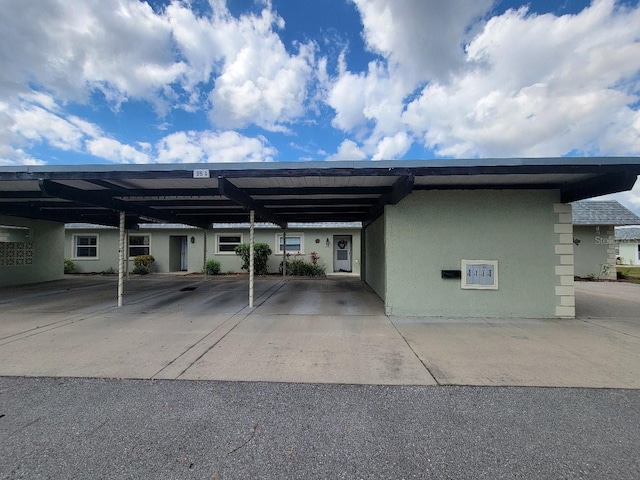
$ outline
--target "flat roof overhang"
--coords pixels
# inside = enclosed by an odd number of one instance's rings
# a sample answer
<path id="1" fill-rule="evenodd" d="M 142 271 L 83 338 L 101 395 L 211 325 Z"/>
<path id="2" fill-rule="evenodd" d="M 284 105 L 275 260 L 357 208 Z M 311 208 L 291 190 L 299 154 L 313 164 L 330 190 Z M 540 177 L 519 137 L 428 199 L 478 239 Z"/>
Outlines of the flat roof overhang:
<path id="1" fill-rule="evenodd" d="M 631 189 L 640 173 L 640 157 L 563 158 L 533 158 L 354 162 L 306 162 L 276 163 L 97 165 L 0 167 L 0 215 L 51 220 L 67 223 L 78 222 L 118 226 L 120 211 L 126 212 L 127 229 L 151 221 L 178 223 L 207 228 L 213 223 L 238 223 L 247 221 L 247 212 L 254 210 L 258 219 L 284 227 L 291 222 L 370 222 L 382 214 L 385 204 L 395 204 L 415 190 L 488 189 L 558 189 L 563 203 Z"/>

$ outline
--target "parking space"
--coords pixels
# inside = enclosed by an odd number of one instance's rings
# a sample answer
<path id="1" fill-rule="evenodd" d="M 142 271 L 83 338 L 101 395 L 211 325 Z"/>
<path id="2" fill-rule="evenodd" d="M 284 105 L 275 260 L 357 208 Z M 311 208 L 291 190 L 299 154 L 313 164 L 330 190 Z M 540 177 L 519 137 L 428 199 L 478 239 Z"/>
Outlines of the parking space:
<path id="1" fill-rule="evenodd" d="M 154 275 L 147 277 L 134 277 L 126 283 L 125 306 L 116 308 L 116 278 L 99 276 L 71 277 L 59 282 L 2 289 L 0 296 L 0 375 L 142 378 L 418 385 L 517 385 L 640 388 L 640 321 L 636 313 L 640 311 L 640 285 L 617 283 L 580 283 L 576 286 L 579 316 L 577 320 L 412 318 L 386 317 L 382 301 L 362 282 L 352 277 L 333 277 L 325 279 L 287 279 L 268 277 L 256 279 L 254 309 L 247 308 L 248 286 L 245 276 L 218 277 Z"/>

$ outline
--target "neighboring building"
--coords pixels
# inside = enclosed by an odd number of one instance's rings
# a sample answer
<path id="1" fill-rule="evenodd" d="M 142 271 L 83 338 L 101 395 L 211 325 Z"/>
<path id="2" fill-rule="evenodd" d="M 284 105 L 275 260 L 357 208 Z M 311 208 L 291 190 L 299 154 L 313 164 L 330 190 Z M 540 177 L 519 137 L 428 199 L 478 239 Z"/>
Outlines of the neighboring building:
<path id="1" fill-rule="evenodd" d="M 615 238 L 619 248 L 618 256 L 620 263 L 626 265 L 640 265 L 640 227 L 615 228 Z"/>
<path id="2" fill-rule="evenodd" d="M 614 279 L 616 278 L 616 239 L 614 233 L 614 226 L 633 225 L 640 224 L 640 218 L 616 201 L 596 201 L 587 200 L 572 203 L 573 232 L 575 275 L 582 278 L 592 277 Z"/>
<path id="3" fill-rule="evenodd" d="M 133 270 L 133 257 L 143 254 L 150 254 L 155 258 L 154 269 L 158 272 L 173 272 L 177 271 L 198 272 L 203 270 L 205 250 L 205 230 L 180 224 L 140 224 L 138 229 L 128 232 L 128 252 L 129 270 Z M 327 273 L 342 272 L 360 273 L 360 238 L 361 226 L 358 222 L 346 223 L 292 224 L 286 232 L 287 253 L 290 259 L 298 258 L 310 263 L 312 251 L 319 255 L 318 263 L 324 265 Z M 71 259 L 77 273 L 100 272 L 118 269 L 118 246 L 119 232 L 117 228 L 90 224 L 67 224 L 65 230 L 65 257 Z M 234 247 L 242 243 L 249 243 L 249 224 L 214 224 L 212 229 L 206 230 L 206 241 L 207 259 L 215 259 L 221 262 L 221 273 L 241 273 L 242 259 L 234 253 Z M 283 253 L 283 230 L 271 224 L 258 223 L 255 229 L 255 242 L 268 244 L 273 252 L 269 259 L 269 273 L 278 272 Z"/>

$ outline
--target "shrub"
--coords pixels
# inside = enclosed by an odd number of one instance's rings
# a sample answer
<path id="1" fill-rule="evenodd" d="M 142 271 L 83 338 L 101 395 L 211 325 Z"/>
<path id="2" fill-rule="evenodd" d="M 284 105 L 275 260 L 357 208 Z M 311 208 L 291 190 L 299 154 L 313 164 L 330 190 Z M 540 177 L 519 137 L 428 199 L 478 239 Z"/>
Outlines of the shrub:
<path id="1" fill-rule="evenodd" d="M 217 275 L 220 273 L 221 267 L 220 262 L 214 259 L 210 259 L 206 261 L 205 266 L 205 273 L 208 275 Z"/>
<path id="2" fill-rule="evenodd" d="M 151 268 L 155 260 L 152 255 L 141 255 L 134 257 L 134 268 L 132 273 L 137 274 L 145 275 L 151 273 Z"/>
<path id="3" fill-rule="evenodd" d="M 302 260 L 297 259 L 290 261 L 286 261 L 286 274 L 292 276 L 304 276 L 317 277 L 325 275 L 325 266 L 315 263 L 307 263 Z M 283 262 L 280 263 L 279 271 L 282 275 L 283 269 Z"/>
<path id="4" fill-rule="evenodd" d="M 257 275 L 264 275 L 268 274 L 268 258 L 272 253 L 272 251 L 268 244 L 264 243 L 254 243 L 254 273 Z M 236 255 L 241 256 L 243 262 L 242 269 L 249 271 L 250 255 L 250 244 L 241 244 L 236 246 L 234 250 Z"/>
<path id="5" fill-rule="evenodd" d="M 73 262 L 69 259 L 64 259 L 64 273 L 67 274 L 73 273 L 74 269 L 75 271 L 75 266 Z"/>

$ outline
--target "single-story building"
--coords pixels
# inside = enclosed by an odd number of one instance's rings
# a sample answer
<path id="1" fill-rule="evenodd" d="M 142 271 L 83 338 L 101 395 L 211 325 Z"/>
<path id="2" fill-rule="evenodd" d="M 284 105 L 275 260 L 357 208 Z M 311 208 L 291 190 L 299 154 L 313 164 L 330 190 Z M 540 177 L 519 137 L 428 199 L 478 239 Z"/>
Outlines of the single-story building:
<path id="1" fill-rule="evenodd" d="M 615 229 L 615 239 L 618 245 L 618 257 L 621 264 L 626 265 L 640 265 L 640 227 L 624 227 Z"/>
<path id="2" fill-rule="evenodd" d="M 155 272 L 202 272 L 205 260 L 214 259 L 220 262 L 222 273 L 241 273 L 242 259 L 233 252 L 237 245 L 249 242 L 249 224 L 213 224 L 211 229 L 202 229 L 182 224 L 140 224 L 136 230 L 127 231 L 126 247 L 127 251 L 128 271 L 132 270 L 134 257 L 138 255 L 153 255 Z M 278 273 L 283 256 L 283 243 L 286 238 L 286 252 L 291 260 L 296 259 L 311 262 L 313 253 L 318 264 L 323 265 L 327 273 L 347 272 L 360 275 L 360 238 L 361 226 L 358 222 L 346 223 L 325 222 L 316 224 L 290 224 L 285 236 L 282 229 L 273 224 L 261 223 L 255 225 L 255 243 L 268 243 L 273 253 L 269 258 L 269 273 Z M 79 273 L 114 271 L 118 270 L 118 253 L 119 231 L 116 227 L 73 223 L 65 226 L 65 257 L 74 263 L 74 272 Z"/>
<path id="3" fill-rule="evenodd" d="M 386 314 L 398 316 L 566 318 L 575 316 L 574 273 L 574 238 L 571 202 L 631 189 L 640 173 L 640 158 L 571 158 L 449 159 L 417 161 L 268 163 L 262 164 L 172 164 L 134 165 L 12 166 L 0 168 L 0 225 L 30 229 L 18 242 L 3 242 L 4 262 L 0 267 L 0 286 L 62 278 L 65 239 L 64 224 L 80 222 L 118 227 L 119 245 L 125 245 L 126 233 L 149 221 L 184 224 L 208 231 L 216 223 L 268 222 L 288 233 L 293 222 L 362 222 L 360 276 L 384 301 Z M 17 255 L 14 243 L 23 243 L 24 254 Z M 119 278 L 124 271 L 124 261 L 118 261 Z M 119 280 L 118 301 L 122 300 L 122 284 Z M 135 247 L 146 247 L 142 238 Z"/>
<path id="4" fill-rule="evenodd" d="M 572 203 L 572 211 L 575 275 L 582 278 L 616 279 L 616 241 L 614 229 L 616 226 L 631 225 L 640 225 L 640 218 L 617 201 L 596 201 L 587 200 Z"/>

